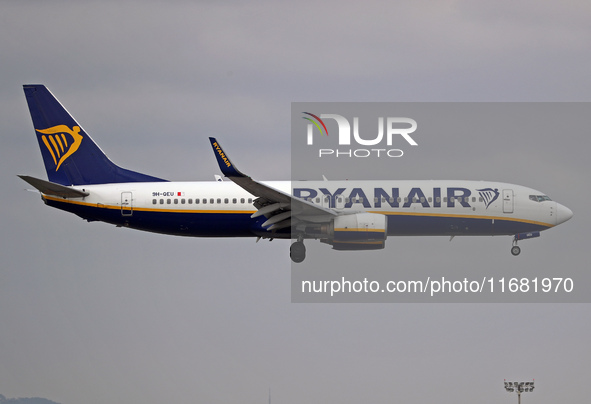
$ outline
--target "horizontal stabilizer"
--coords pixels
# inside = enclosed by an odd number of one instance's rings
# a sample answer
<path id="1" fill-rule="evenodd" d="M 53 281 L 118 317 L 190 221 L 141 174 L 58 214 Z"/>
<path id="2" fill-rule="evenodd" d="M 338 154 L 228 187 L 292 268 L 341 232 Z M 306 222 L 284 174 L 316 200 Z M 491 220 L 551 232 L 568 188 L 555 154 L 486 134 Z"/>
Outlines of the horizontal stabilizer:
<path id="1" fill-rule="evenodd" d="M 48 181 L 36 178 L 29 176 L 17 175 L 22 179 L 31 185 L 44 194 L 61 197 L 68 198 L 77 198 L 84 197 L 89 195 L 89 193 L 76 189 L 58 184 Z"/>

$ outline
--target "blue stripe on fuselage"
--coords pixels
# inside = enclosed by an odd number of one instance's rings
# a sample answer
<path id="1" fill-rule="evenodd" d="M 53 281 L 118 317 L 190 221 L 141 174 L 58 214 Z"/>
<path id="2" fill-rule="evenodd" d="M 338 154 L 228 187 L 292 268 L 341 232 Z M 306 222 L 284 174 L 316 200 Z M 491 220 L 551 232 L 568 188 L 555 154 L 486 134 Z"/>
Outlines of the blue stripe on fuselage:
<path id="1" fill-rule="evenodd" d="M 388 215 L 388 236 L 433 236 L 440 235 L 444 236 L 459 235 L 512 235 L 523 232 L 538 231 L 544 230 L 550 227 L 538 224 L 514 220 L 507 220 L 495 218 L 477 218 L 457 216 L 411 215 L 398 214 L 394 215 Z"/>

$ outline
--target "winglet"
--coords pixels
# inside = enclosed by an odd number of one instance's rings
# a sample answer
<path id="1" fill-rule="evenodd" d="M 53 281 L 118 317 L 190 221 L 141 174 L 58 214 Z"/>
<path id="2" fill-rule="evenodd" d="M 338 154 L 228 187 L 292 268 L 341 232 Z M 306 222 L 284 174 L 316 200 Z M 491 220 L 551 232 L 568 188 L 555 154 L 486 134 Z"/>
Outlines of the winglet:
<path id="1" fill-rule="evenodd" d="M 213 150 L 220 168 L 223 174 L 227 177 L 248 177 L 242 173 L 232 164 L 230 160 L 221 147 L 215 138 L 211 137 L 209 139 L 211 143 Z"/>

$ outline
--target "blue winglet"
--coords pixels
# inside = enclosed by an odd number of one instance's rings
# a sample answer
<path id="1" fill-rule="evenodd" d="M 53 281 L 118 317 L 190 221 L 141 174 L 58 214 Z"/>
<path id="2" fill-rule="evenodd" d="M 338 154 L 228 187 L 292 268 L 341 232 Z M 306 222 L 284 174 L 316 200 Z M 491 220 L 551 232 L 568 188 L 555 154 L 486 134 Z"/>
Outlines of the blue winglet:
<path id="1" fill-rule="evenodd" d="M 237 169 L 231 162 L 215 138 L 209 137 L 213 150 L 220 168 L 223 174 L 227 177 L 247 177 Z"/>

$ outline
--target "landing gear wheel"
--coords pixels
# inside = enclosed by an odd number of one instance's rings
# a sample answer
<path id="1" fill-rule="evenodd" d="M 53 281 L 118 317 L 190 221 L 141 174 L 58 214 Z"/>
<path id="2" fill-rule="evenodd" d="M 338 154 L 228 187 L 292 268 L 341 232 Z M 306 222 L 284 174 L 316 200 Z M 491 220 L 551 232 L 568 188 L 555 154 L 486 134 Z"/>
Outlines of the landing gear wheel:
<path id="1" fill-rule="evenodd" d="M 519 246 L 513 246 L 511 249 L 511 254 L 514 256 L 518 256 L 520 254 L 521 250 Z"/>
<path id="2" fill-rule="evenodd" d="M 303 262 L 306 256 L 306 249 L 303 242 L 301 241 L 297 241 L 292 244 L 290 248 L 290 256 L 293 262 L 298 263 L 299 263 Z"/>

